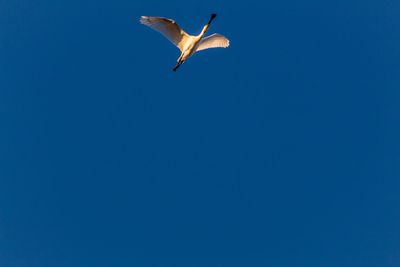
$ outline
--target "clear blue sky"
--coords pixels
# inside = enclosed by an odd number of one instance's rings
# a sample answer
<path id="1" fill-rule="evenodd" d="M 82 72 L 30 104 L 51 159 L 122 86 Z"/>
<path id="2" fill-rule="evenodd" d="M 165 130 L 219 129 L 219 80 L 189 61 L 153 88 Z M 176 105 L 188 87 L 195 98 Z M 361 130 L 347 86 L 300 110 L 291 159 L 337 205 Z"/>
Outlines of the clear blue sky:
<path id="1" fill-rule="evenodd" d="M 239 266 L 400 266 L 400 2 L 396 0 L 324 1 L 210 1 L 93 1 L 2 1 L 0 7 L 0 267 L 83 266 L 169 266 L 174 267 Z M 192 57 L 176 72 L 171 72 L 180 51 L 159 34 L 138 23 L 141 15 L 171 17 L 190 34 L 198 34 L 212 12 L 219 14 L 208 31 L 222 33 L 232 41 L 229 48 L 202 51 Z"/>

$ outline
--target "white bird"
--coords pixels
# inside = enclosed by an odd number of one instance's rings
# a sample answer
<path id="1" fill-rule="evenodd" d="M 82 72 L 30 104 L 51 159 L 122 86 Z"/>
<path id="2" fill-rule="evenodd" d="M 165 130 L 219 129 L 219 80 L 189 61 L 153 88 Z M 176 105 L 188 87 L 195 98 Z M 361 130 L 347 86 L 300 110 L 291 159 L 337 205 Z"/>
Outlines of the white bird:
<path id="1" fill-rule="evenodd" d="M 160 17 L 151 17 L 143 16 L 140 18 L 140 22 L 145 25 L 159 32 L 165 36 L 170 41 L 181 50 L 181 56 L 178 58 L 177 63 L 173 70 L 174 71 L 188 58 L 198 51 L 210 48 L 221 47 L 225 48 L 229 46 L 229 40 L 225 37 L 221 35 L 216 33 L 209 36 L 202 38 L 208 29 L 211 22 L 216 16 L 216 14 L 212 14 L 208 24 L 204 26 L 202 32 L 197 36 L 193 36 L 189 35 L 185 32 L 178 26 L 174 20 L 164 18 Z"/>

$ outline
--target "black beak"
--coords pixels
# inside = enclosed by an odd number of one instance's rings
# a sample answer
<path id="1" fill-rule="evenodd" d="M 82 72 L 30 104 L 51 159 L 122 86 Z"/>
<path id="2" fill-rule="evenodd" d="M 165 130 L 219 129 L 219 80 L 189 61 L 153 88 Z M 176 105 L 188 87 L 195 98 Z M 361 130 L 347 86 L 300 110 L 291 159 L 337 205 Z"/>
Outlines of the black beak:
<path id="1" fill-rule="evenodd" d="M 214 12 L 211 16 L 210 20 L 209 20 L 208 24 L 210 24 L 212 21 L 216 16 L 216 15 Z"/>

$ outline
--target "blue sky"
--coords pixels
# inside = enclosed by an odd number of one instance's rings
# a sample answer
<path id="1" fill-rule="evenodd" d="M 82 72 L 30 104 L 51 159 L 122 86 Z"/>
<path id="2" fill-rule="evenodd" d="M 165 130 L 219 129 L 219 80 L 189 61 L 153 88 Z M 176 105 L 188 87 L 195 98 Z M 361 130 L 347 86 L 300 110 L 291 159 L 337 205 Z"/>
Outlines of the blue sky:
<path id="1" fill-rule="evenodd" d="M 400 118 L 400 35 L 399 2 L 392 0 L 370 1 L 164 1 L 56 1 L 0 1 L 0 266 L 6 266 L 301 266 L 399 266 L 400 262 Z M 208 31 L 225 35 L 232 42 L 229 48 L 202 51 L 187 60 L 177 72 L 171 72 L 180 53 L 166 38 L 139 23 L 140 15 L 171 17 L 189 34 L 198 34 L 213 12 L 219 14 Z"/>

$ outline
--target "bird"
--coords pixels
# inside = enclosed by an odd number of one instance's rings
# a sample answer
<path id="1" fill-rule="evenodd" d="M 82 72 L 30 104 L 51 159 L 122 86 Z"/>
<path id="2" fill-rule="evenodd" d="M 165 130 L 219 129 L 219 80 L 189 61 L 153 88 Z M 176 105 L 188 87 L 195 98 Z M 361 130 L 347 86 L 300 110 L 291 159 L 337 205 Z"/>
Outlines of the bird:
<path id="1" fill-rule="evenodd" d="M 140 21 L 143 24 L 162 34 L 170 41 L 176 46 L 180 49 L 181 53 L 180 57 L 178 58 L 176 66 L 172 69 L 175 71 L 191 56 L 196 52 L 202 50 L 210 48 L 222 47 L 224 48 L 228 47 L 230 43 L 228 39 L 224 36 L 217 33 L 204 37 L 211 23 L 215 18 L 216 14 L 212 13 L 209 21 L 203 28 L 200 34 L 196 36 L 190 35 L 183 31 L 174 20 L 161 17 L 153 17 L 141 16 Z"/>

